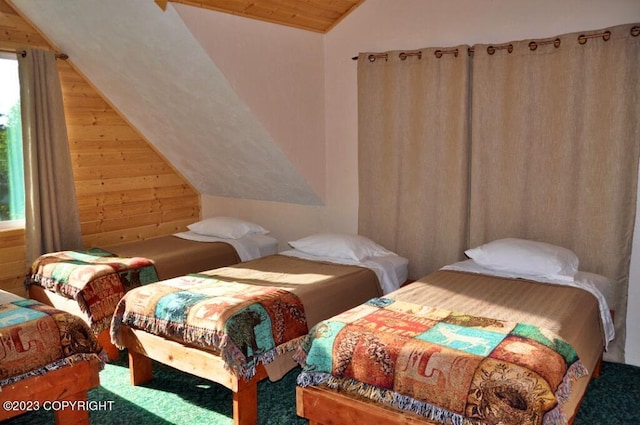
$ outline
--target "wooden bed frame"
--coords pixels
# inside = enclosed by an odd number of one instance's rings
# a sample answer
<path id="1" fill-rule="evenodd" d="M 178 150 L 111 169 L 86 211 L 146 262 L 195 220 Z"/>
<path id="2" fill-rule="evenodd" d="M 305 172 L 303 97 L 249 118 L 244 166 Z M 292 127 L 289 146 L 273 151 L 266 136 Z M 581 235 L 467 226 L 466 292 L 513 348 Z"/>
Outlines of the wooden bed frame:
<path id="1" fill-rule="evenodd" d="M 306 387 L 296 386 L 296 411 L 298 416 L 308 419 L 310 425 L 360 423 L 370 423 L 378 425 L 394 424 L 413 425 L 438 425 L 441 424 L 418 414 L 394 408 L 339 389 L 332 389 L 325 385 L 311 385 Z M 572 406 L 575 401 L 575 408 L 570 418 L 567 418 L 569 424 L 573 423 L 588 388 L 585 384 L 584 389 L 577 389 L 572 400 Z M 588 379 L 597 378 L 601 372 L 603 357 L 603 352 L 601 348 L 599 353 L 592 352 L 594 365 Z M 614 317 L 614 311 L 610 311 L 612 318 Z"/>
<path id="2" fill-rule="evenodd" d="M 328 424 L 367 423 L 382 425 L 386 424 L 417 425 L 439 425 L 439 423 L 430 421 L 424 417 L 410 412 L 397 410 L 387 406 L 358 398 L 349 394 L 321 386 L 313 386 L 303 387 L 297 386 L 296 391 L 296 407 L 297 415 L 308 419 L 310 425 Z M 590 378 L 596 378 L 600 375 L 602 361 L 601 356 Z M 584 398 L 583 394 L 574 414 L 568 421 L 569 425 L 573 423 L 581 403 Z"/>
<path id="3" fill-rule="evenodd" d="M 42 410 L 44 402 L 61 401 L 87 401 L 88 391 L 100 385 L 99 372 L 99 362 L 97 358 L 86 361 L 81 361 L 69 366 L 50 371 L 43 375 L 35 376 L 2 387 L 1 393 L 4 400 L 28 402 L 25 406 L 28 410 L 14 410 L 0 409 L 0 421 L 28 412 L 30 407 L 38 407 Z M 59 425 L 73 424 L 78 425 L 89 425 L 89 409 L 66 409 L 55 410 L 55 423 Z"/>
<path id="4" fill-rule="evenodd" d="M 233 425 L 256 425 L 258 418 L 258 382 L 268 377 L 267 370 L 272 371 L 271 366 L 258 363 L 255 376 L 248 381 L 237 376 L 226 368 L 226 362 L 214 351 L 151 333 L 123 323 L 118 326 L 118 346 L 128 349 L 131 385 L 139 385 L 152 379 L 152 359 L 156 361 L 202 378 L 218 383 L 231 390 L 233 394 Z M 305 295 L 300 297 L 302 302 L 314 305 L 305 312 L 309 326 L 349 308 L 354 307 L 381 293 L 379 281 L 374 271 L 358 266 L 334 264 L 318 262 L 318 266 L 313 267 L 321 278 L 314 278 L 309 281 L 302 280 L 299 285 L 307 285 Z M 255 273 L 249 273 L 244 269 L 253 269 L 249 262 L 234 272 L 225 273 L 212 271 L 211 276 L 218 277 L 233 282 L 244 279 L 248 282 L 260 281 L 270 286 L 295 285 L 287 280 L 288 273 L 283 273 L 283 267 L 292 267 L 294 271 L 305 270 L 307 274 L 309 269 L 308 260 L 292 258 L 275 254 L 256 261 L 262 263 L 254 267 Z M 289 365 L 294 366 L 293 359 L 277 358 L 274 369 L 286 369 Z M 274 273 L 273 281 L 263 277 L 266 273 Z M 234 274 L 243 274 L 241 279 Z M 333 268 L 341 268 L 339 273 Z"/>
<path id="5" fill-rule="evenodd" d="M 179 343 L 152 334 L 123 325 L 121 329 L 122 339 L 128 350 L 131 385 L 140 385 L 152 379 L 152 359 L 167 365 L 197 376 L 220 384 L 233 391 L 233 415 L 234 425 L 256 425 L 258 416 L 257 405 L 258 382 L 267 377 L 267 372 L 262 364 L 257 365 L 255 377 L 248 381 L 237 377 L 225 369 L 223 360 L 219 356 L 198 348 L 185 346 Z"/>
<path id="6" fill-rule="evenodd" d="M 105 246 L 104 249 L 124 257 L 145 256 L 156 258 L 155 262 L 158 274 L 159 280 L 164 280 L 193 272 L 227 266 L 239 263 L 241 260 L 236 250 L 233 246 L 223 242 L 215 243 L 217 247 L 224 246 L 224 248 L 211 249 L 212 243 L 187 240 L 170 235 L 129 242 L 121 244 Z M 38 285 L 32 284 L 27 287 L 29 298 L 81 317 L 86 323 L 90 323 L 90 318 L 80 308 L 76 301 L 46 289 Z M 108 328 L 95 336 L 104 349 L 110 361 L 116 359 L 120 351 L 111 343 L 110 332 Z M 174 246 L 189 257 L 188 261 L 168 260 L 164 253 L 160 261 L 153 253 L 159 254 L 156 250 L 169 251 Z M 194 246 L 199 248 L 186 250 L 184 247 Z M 153 248 L 148 247 L 153 244 Z"/>

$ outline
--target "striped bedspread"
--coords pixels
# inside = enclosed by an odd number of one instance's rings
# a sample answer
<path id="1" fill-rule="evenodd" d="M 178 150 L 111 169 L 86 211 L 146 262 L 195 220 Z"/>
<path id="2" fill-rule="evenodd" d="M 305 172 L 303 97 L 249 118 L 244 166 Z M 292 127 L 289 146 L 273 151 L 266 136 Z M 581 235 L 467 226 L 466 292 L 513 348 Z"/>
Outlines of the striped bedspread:
<path id="1" fill-rule="evenodd" d="M 128 292 L 119 303 L 113 317 L 111 332 L 112 341 L 116 346 L 123 348 L 120 332 L 122 325 L 143 330 L 150 333 L 188 344 L 198 346 L 220 355 L 227 369 L 239 377 L 250 379 L 254 374 L 258 363 L 269 363 L 279 354 L 298 349 L 308 330 L 303 304 L 295 294 L 280 288 L 224 281 L 204 275 L 188 275 L 143 286 Z"/>
<path id="2" fill-rule="evenodd" d="M 315 326 L 297 357 L 304 369 L 297 381 L 300 386 L 324 384 L 402 409 L 415 412 L 437 422 L 458 424 L 482 422 L 519 425 L 566 422 L 561 407 L 573 380 L 588 374 L 572 347 L 549 331 L 530 325 L 468 315 L 386 298 L 377 298 Z"/>

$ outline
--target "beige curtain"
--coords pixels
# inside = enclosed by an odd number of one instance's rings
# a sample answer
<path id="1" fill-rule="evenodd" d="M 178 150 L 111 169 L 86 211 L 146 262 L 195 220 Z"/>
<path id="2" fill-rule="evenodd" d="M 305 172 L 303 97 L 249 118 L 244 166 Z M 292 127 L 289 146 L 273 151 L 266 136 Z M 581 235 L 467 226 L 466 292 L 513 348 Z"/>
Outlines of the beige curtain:
<path id="1" fill-rule="evenodd" d="M 359 179 L 359 233 L 368 237 L 409 259 L 409 277 L 415 279 L 461 258 L 466 243 L 468 183 L 468 134 L 469 58 L 467 45 L 449 49 L 424 49 L 405 53 L 397 51 L 380 54 L 360 53 L 358 60 L 358 87 L 359 143 L 358 147 Z"/>
<path id="2" fill-rule="evenodd" d="M 624 361 L 626 304 L 637 187 L 640 123 L 640 39 L 631 24 L 600 31 L 568 34 L 549 39 L 520 41 L 498 46 L 474 45 L 472 89 L 472 136 L 470 216 L 470 246 L 505 237 L 523 237 L 557 244 L 574 250 L 580 258 L 580 269 L 605 275 L 615 281 L 614 305 L 617 336 L 605 358 L 612 361 Z"/>
<path id="3" fill-rule="evenodd" d="M 28 49 L 22 55 L 18 55 L 21 98 L 23 145 L 25 181 L 25 210 L 27 262 L 29 266 L 40 254 L 53 251 L 82 248 L 82 243 L 74 180 L 72 172 L 61 91 L 57 70 L 55 54 L 50 51 Z"/>

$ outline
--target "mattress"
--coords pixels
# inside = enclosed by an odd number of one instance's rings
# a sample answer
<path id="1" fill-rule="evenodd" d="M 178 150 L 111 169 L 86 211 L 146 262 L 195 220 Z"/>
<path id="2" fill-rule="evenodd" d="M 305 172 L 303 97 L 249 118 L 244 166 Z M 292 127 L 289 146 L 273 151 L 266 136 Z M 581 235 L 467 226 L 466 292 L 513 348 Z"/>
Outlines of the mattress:
<path id="1" fill-rule="evenodd" d="M 359 304 L 370 298 L 379 296 L 383 293 L 376 273 L 369 268 L 357 266 L 318 261 L 283 255 L 272 255 L 250 261 L 203 272 L 200 274 L 221 280 L 248 284 L 281 288 L 291 292 L 297 296 L 303 304 L 307 323 L 310 328 L 318 322 Z M 264 365 L 270 379 L 277 380 L 296 365 L 290 352 L 276 356 L 275 360 Z M 120 303 L 124 303 L 138 291 L 150 292 L 155 286 L 163 284 L 180 285 L 183 278 L 178 277 L 169 281 L 152 284 L 130 291 Z M 117 332 L 111 336 L 114 342 L 118 342 Z M 114 324 L 122 317 L 114 317 Z M 116 316 L 121 316 L 116 309 Z"/>
<path id="2" fill-rule="evenodd" d="M 598 376 L 603 351 L 614 335 L 611 317 L 602 289 L 611 285 L 605 277 L 579 271 L 573 282 L 539 281 L 537 277 L 509 274 L 499 275 L 468 260 L 448 266 L 388 294 L 384 298 L 372 300 L 324 322 L 309 334 L 311 339 L 304 347 L 307 357 L 299 356 L 303 369 L 297 390 L 297 411 L 299 415 L 317 423 L 349 421 L 356 416 L 370 422 L 399 422 L 419 417 L 426 423 L 439 423 L 444 420 L 462 423 L 465 414 L 476 415 L 483 411 L 491 420 L 502 417 L 512 422 L 539 419 L 538 412 L 548 411 L 544 423 L 561 423 L 574 417 L 592 376 Z M 541 388 L 534 379 L 512 378 L 511 365 L 541 364 L 539 376 L 553 376 L 547 372 L 555 360 L 537 348 L 543 346 L 566 349 L 565 366 L 556 367 L 556 371 L 566 373 L 557 387 L 559 375 L 552 381 L 556 397 L 551 397 L 548 391 L 526 396 L 514 388 Z M 491 350 L 490 333 L 482 334 L 493 327 L 510 331 L 517 329 L 515 339 L 505 338 L 505 346 L 498 345 L 481 373 L 464 365 L 473 366 L 475 349 Z M 353 322 L 358 326 L 382 331 L 361 337 L 368 349 L 363 350 L 354 336 Z M 491 362 L 511 353 L 521 362 L 493 363 L 501 369 L 491 370 Z M 451 349 L 473 354 L 457 356 L 434 355 Z M 524 400 L 540 401 L 545 407 L 537 412 Z M 407 364 L 397 370 L 388 366 L 396 357 Z M 467 330 L 458 326 L 463 323 L 479 323 Z M 414 335 L 420 342 L 399 336 Z M 535 341 L 544 342 L 537 347 Z"/>
<path id="3" fill-rule="evenodd" d="M 194 236 L 194 239 L 187 239 L 183 236 L 191 232 L 182 232 L 183 237 L 172 235 L 108 246 L 102 248 L 121 257 L 142 257 L 151 259 L 155 264 L 159 279 L 162 280 L 237 263 L 244 260 L 249 260 L 261 256 L 273 254 L 277 251 L 277 242 L 274 238 L 264 235 L 255 235 L 239 239 L 225 241 L 221 239 L 210 238 L 206 240 Z"/>
<path id="4" fill-rule="evenodd" d="M 301 298 L 304 305 L 308 325 L 312 326 L 319 321 L 352 307 L 366 300 L 368 296 L 378 296 L 382 294 L 380 285 L 376 273 L 366 267 L 332 263 L 288 256 L 278 254 L 230 266 L 204 272 L 203 275 L 212 276 L 222 280 L 235 281 L 257 285 L 264 285 L 273 286 L 289 290 Z"/>
<path id="5" fill-rule="evenodd" d="M 551 278 L 537 277 L 533 281 L 557 285 L 577 287 L 591 293 L 598 301 L 605 339 L 604 342 L 605 351 L 608 346 L 608 344 L 615 336 L 615 330 L 613 321 L 609 307 L 613 285 L 611 280 L 601 275 L 583 271 L 578 271 L 575 275 L 573 281 L 561 280 Z M 446 270 L 452 270 L 507 278 L 518 279 L 525 278 L 522 274 L 505 271 L 490 270 L 479 265 L 474 260 L 465 260 L 445 266 L 441 269 Z"/>
<path id="6" fill-rule="evenodd" d="M 606 341 L 598 300 L 591 292 L 575 287 L 519 279 L 515 279 L 450 270 L 439 270 L 387 296 L 402 301 L 431 306 L 472 315 L 516 322 L 525 323 L 547 329 L 559 335 L 574 348 L 578 356 L 589 372 L 594 371 L 601 357 Z M 586 377 L 574 382 L 568 401 L 563 407 L 566 417 L 571 418 L 576 410 L 589 382 Z"/>
<path id="7" fill-rule="evenodd" d="M 127 259 L 139 258 L 152 260 L 155 268 L 154 278 L 145 282 L 161 280 L 225 266 L 241 262 L 239 251 L 247 258 L 274 253 L 277 249 L 277 241 L 268 235 L 255 235 L 235 240 L 231 244 L 220 241 L 209 241 L 205 242 L 189 240 L 171 235 L 154 238 L 101 247 L 106 251 Z M 108 332 L 103 335 L 102 332 L 108 328 L 113 310 L 120 298 L 114 299 L 117 294 L 123 294 L 129 287 L 123 284 L 119 290 L 98 292 L 91 289 L 93 286 L 107 288 L 107 286 L 93 285 L 95 279 L 91 278 L 86 289 L 80 289 L 74 296 L 45 288 L 35 278 L 29 281 L 29 297 L 81 317 L 99 337 L 101 342 L 109 351 L 109 357 L 113 358 L 117 353 L 114 347 L 110 347 Z M 104 297 L 109 300 L 92 302 L 89 300 Z M 113 287 L 117 288 L 119 282 L 113 282 Z"/>
<path id="8" fill-rule="evenodd" d="M 308 254 L 295 249 L 281 252 L 279 254 L 316 261 L 348 265 L 354 265 L 368 268 L 376 273 L 380 283 L 381 288 L 384 294 L 389 293 L 397 289 L 407 280 L 408 272 L 408 260 L 401 256 L 395 254 L 376 257 L 371 257 L 363 261 L 348 260 L 344 258 L 330 257 L 321 257 Z"/>

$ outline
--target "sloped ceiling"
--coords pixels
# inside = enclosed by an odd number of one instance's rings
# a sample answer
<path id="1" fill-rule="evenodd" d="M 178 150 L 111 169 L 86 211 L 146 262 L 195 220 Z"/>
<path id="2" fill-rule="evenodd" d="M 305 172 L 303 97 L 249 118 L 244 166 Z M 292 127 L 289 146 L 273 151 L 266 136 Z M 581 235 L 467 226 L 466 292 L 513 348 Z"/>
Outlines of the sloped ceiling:
<path id="1" fill-rule="evenodd" d="M 213 61 L 202 48 L 171 5 L 164 11 L 152 1 L 134 0 L 11 0 L 12 4 L 43 32 L 108 99 L 201 194 L 237 198 L 315 205 L 323 204 L 321 199 L 235 92 Z"/>

